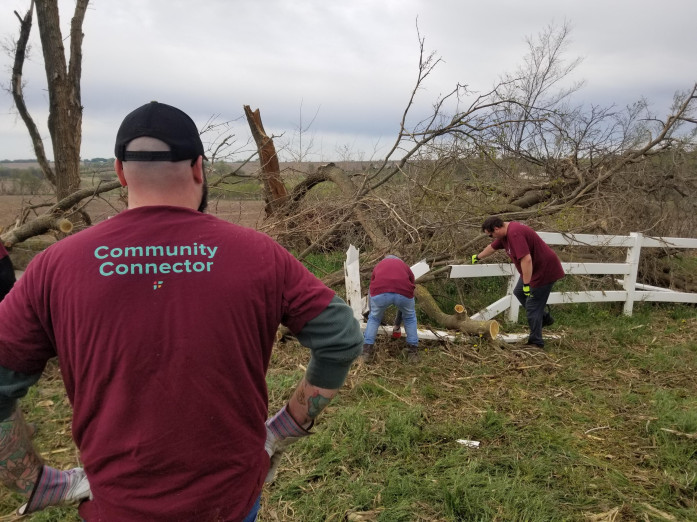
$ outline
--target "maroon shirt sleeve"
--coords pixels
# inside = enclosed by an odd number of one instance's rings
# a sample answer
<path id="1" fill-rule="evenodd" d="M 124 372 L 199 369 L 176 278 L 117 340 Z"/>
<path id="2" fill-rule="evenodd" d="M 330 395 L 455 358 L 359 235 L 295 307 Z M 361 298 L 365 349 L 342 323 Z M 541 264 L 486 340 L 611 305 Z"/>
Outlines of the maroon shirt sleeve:
<path id="1" fill-rule="evenodd" d="M 44 326 L 46 319 L 38 313 L 39 305 L 42 301 L 42 295 L 31 286 L 30 281 L 34 278 L 25 276 L 40 273 L 43 255 L 39 254 L 30 264 L 24 276 L 18 280 L 14 288 L 0 304 L 0 366 L 16 371 L 29 374 L 33 374 L 42 372 L 48 360 L 56 355 L 53 340 L 49 336 Z"/>
<path id="2" fill-rule="evenodd" d="M 284 263 L 285 270 L 283 300 L 282 323 L 294 333 L 298 333 L 308 321 L 316 317 L 325 310 L 335 295 L 334 291 L 330 289 L 316 277 L 295 258 L 283 248 L 279 246 Z"/>

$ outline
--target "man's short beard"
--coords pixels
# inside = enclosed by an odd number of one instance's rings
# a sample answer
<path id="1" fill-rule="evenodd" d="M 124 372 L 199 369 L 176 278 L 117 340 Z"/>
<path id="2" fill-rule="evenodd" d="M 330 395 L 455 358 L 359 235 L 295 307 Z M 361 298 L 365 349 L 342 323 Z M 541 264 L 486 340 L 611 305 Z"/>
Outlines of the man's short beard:
<path id="1" fill-rule="evenodd" d="M 198 210 L 199 212 L 204 213 L 207 208 L 208 204 L 208 189 L 207 178 L 204 171 L 204 177 L 202 189 L 202 193 L 201 200 Z"/>

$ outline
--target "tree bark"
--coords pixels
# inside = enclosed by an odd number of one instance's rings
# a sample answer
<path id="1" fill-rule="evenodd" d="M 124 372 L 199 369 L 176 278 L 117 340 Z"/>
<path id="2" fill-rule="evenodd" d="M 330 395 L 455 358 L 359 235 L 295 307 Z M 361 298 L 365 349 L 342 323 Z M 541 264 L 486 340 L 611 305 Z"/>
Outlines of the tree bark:
<path id="1" fill-rule="evenodd" d="M 22 84 L 23 67 L 25 59 L 28 40 L 30 35 L 33 19 L 34 0 L 32 0 L 30 7 L 23 19 L 15 10 L 15 14 L 20 22 L 20 35 L 17 41 L 12 72 L 12 94 L 15 105 L 29 133 L 37 160 L 42 171 L 45 177 L 55 189 L 56 183 L 56 179 L 55 174 L 48 160 L 40 133 L 34 121 L 29 112 L 24 99 Z"/>
<path id="2" fill-rule="evenodd" d="M 280 177 L 280 167 L 278 158 L 273 141 L 265 132 L 261 119 L 259 109 L 252 111 L 249 105 L 244 105 L 244 109 L 250 128 L 253 137 L 256 143 L 259 155 L 262 173 L 262 179 L 264 187 L 264 197 L 266 204 L 265 210 L 267 218 L 273 214 L 287 202 L 288 196 L 287 190 Z"/>
<path id="3" fill-rule="evenodd" d="M 36 0 L 36 10 L 48 84 L 49 104 L 48 128 L 52 140 L 56 175 L 56 194 L 59 201 L 78 189 L 80 184 L 80 156 L 82 112 L 80 85 L 83 35 L 82 25 L 89 0 L 77 0 L 70 30 L 70 60 L 67 66 L 60 24 L 58 3 L 53 0 Z"/>

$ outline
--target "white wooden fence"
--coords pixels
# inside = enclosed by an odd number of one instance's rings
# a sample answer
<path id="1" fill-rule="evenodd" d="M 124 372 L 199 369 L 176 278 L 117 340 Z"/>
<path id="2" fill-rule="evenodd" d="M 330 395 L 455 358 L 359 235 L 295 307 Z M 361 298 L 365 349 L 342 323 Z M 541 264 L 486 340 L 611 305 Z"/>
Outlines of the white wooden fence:
<path id="1" fill-rule="evenodd" d="M 561 263 L 566 274 L 589 275 L 615 275 L 622 289 L 573 292 L 551 292 L 548 304 L 559 304 L 589 302 L 624 302 L 623 312 L 627 315 L 632 315 L 634 303 L 646 301 L 685 303 L 697 303 L 697 294 L 677 291 L 636 283 L 641 248 L 697 249 L 697 238 L 657 238 L 644 236 L 640 233 L 632 233 L 628 236 L 569 234 L 539 232 L 540 237 L 549 245 L 569 245 L 626 248 L 626 259 L 624 263 Z M 489 320 L 504 312 L 507 321 L 515 322 L 518 318 L 520 304 L 512 292 L 520 276 L 512 263 L 483 263 L 475 265 L 451 265 L 450 278 L 505 276 L 509 278 L 506 295 L 472 316 L 476 320 Z M 367 310 L 366 299 L 361 292 L 358 250 L 352 245 L 347 252 L 347 258 L 344 266 L 346 283 L 347 301 L 354 311 L 354 315 L 365 329 L 363 314 Z M 419 329 L 419 338 L 430 339 L 452 338 L 447 332 Z M 411 267 L 417 278 L 431 270 L 424 260 Z M 522 339 L 528 335 L 500 335 L 510 343 Z M 380 333 L 389 335 L 392 331 L 381 326 Z"/>
<path id="2" fill-rule="evenodd" d="M 355 318 L 359 321 L 362 330 L 365 330 L 366 324 L 363 314 L 368 311 L 368 301 L 367 296 L 362 295 L 360 278 L 359 257 L 359 251 L 352 244 L 348 250 L 344 268 L 347 302 L 352 309 Z M 454 340 L 455 336 L 445 331 L 417 328 L 417 334 L 420 339 L 425 339 L 432 340 L 445 339 Z M 420 261 L 411 267 L 412 271 L 417 279 L 421 276 L 427 273 L 430 269 L 429 265 L 424 261 Z M 381 325 L 378 330 L 378 334 L 390 336 L 392 333 L 392 327 L 388 328 Z M 402 335 L 405 335 L 404 327 L 401 328 Z"/>
<path id="3" fill-rule="evenodd" d="M 599 275 L 614 275 L 618 277 L 617 282 L 622 285 L 622 290 L 611 289 L 607 290 L 572 292 L 551 292 L 548 304 L 558 304 L 588 302 L 624 302 L 623 312 L 631 316 L 635 302 L 650 301 L 685 303 L 697 303 L 697 294 L 682 292 L 636 283 L 638 267 L 642 248 L 697 249 L 697 238 L 656 238 L 644 236 L 640 233 L 632 233 L 628 236 L 593 235 L 585 234 L 567 234 L 540 232 L 540 236 L 548 245 L 570 245 L 627 248 L 625 263 L 561 263 L 566 274 Z M 490 319 L 501 313 L 506 312 L 506 321 L 517 321 L 520 304 L 512 292 L 520 276 L 512 263 L 493 264 L 452 265 L 450 278 L 504 276 L 509 278 L 507 295 L 472 316 L 473 319 L 483 320 Z"/>

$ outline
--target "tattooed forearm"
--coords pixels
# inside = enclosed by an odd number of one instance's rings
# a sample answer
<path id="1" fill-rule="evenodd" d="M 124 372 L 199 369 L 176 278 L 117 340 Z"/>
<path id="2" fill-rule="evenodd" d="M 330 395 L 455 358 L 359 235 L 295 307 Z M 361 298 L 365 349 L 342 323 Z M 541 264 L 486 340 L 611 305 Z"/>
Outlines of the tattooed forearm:
<path id="1" fill-rule="evenodd" d="M 305 391 L 304 386 L 299 386 L 296 391 L 296 397 L 299 404 L 304 405 L 306 404 L 305 395 Z M 304 380 L 303 383 L 304 385 Z"/>
<path id="2" fill-rule="evenodd" d="M 291 414 L 298 424 L 306 428 L 310 425 L 319 414 L 329 403 L 336 394 L 338 390 L 325 389 L 313 385 L 303 379 L 296 389 L 288 405 Z"/>
<path id="3" fill-rule="evenodd" d="M 14 491 L 27 496 L 31 493 L 38 476 L 42 463 L 31 444 L 29 429 L 19 409 L 16 409 L 14 413 L 4 421 L 0 422 L 0 482 Z"/>
<path id="4" fill-rule="evenodd" d="M 308 416 L 314 419 L 329 403 L 331 400 L 331 398 L 323 396 L 318 391 L 314 396 L 310 397 L 308 407 Z"/>

